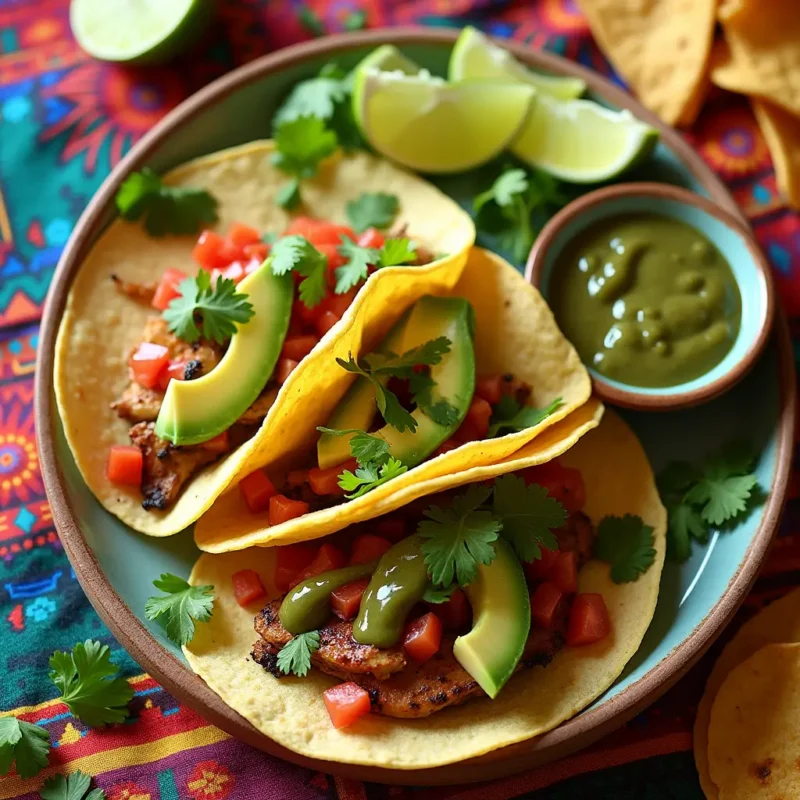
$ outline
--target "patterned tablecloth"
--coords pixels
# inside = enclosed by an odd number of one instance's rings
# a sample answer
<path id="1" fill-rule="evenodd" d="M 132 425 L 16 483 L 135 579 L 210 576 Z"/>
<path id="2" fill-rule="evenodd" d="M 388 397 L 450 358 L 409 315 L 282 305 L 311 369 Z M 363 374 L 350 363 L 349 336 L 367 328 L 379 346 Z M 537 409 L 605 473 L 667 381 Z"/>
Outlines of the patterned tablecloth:
<path id="1" fill-rule="evenodd" d="M 659 703 L 589 750 L 533 772 L 487 785 L 450 789 L 408 789 L 361 784 L 301 769 L 268 757 L 237 742 L 179 704 L 138 667 L 108 633 L 80 589 L 55 533 L 38 468 L 32 406 L 38 321 L 49 280 L 73 225 L 99 184 L 124 153 L 171 108 L 206 83 L 241 63 L 309 36 L 299 24 L 296 1 L 277 0 L 221 0 L 220 22 L 202 48 L 173 68 L 127 70 L 95 62 L 78 49 L 68 29 L 68 0 L 0 0 L 0 672 L 0 706 L 47 728 L 53 741 L 50 772 L 80 769 L 95 776 L 111 800 L 239 799 L 330 800 L 533 798 L 700 798 L 691 752 L 691 726 L 702 685 L 719 645 Z M 800 216 L 786 209 L 777 193 L 768 151 L 744 100 L 721 92 L 714 94 L 688 138 L 730 187 L 770 258 L 786 311 L 800 323 Z M 370 28 L 416 22 L 433 26 L 475 24 L 494 34 L 552 50 L 610 75 L 609 67 L 593 43 L 586 24 L 570 0 L 382 0 L 318 0 L 312 4 L 329 32 L 341 30 L 348 15 L 363 7 Z M 70 715 L 47 678 L 48 655 L 89 636 L 107 642 L 137 691 L 129 721 L 105 730 L 90 730 Z M 740 618 L 797 581 L 800 568 L 800 502 L 790 502 L 776 548 Z M 43 776 L 29 781 L 0 777 L 0 798 L 36 797 Z"/>

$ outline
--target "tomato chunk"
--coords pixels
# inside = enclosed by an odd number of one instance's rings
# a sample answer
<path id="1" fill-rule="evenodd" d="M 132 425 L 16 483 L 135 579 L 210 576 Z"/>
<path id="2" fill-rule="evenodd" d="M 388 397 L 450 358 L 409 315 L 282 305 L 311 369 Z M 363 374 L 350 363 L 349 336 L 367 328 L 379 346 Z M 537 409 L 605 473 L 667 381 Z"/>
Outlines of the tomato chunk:
<path id="1" fill-rule="evenodd" d="M 165 270 L 157 287 L 152 302 L 152 306 L 157 309 L 163 311 L 168 307 L 171 301 L 180 295 L 177 287 L 179 283 L 188 277 L 185 273 L 176 269 L 172 268 Z"/>
<path id="2" fill-rule="evenodd" d="M 326 310 L 329 310 L 340 318 L 343 317 L 345 313 L 355 298 L 358 288 L 354 287 L 344 293 L 340 294 L 334 294 L 329 297 L 326 302 Z"/>
<path id="3" fill-rule="evenodd" d="M 362 716 L 369 713 L 371 707 L 369 693 L 357 684 L 353 682 L 347 682 L 329 688 L 323 694 L 323 699 L 332 722 L 335 728 L 339 729 L 349 726 Z"/>
<path id="4" fill-rule="evenodd" d="M 370 227 L 360 234 L 357 240 L 358 245 L 365 248 L 382 248 L 385 242 L 385 236 L 374 227 Z"/>
<path id="5" fill-rule="evenodd" d="M 230 448 L 230 442 L 229 431 L 225 430 L 213 438 L 202 443 L 199 446 L 206 450 L 216 453 L 226 453 Z"/>
<path id="6" fill-rule="evenodd" d="M 281 358 L 290 359 L 296 362 L 301 361 L 315 347 L 319 340 L 317 336 L 313 335 L 302 335 L 300 336 L 288 336 L 284 341 L 283 347 L 281 351 Z"/>
<path id="7" fill-rule="evenodd" d="M 148 342 L 142 342 L 131 356 L 128 363 L 133 375 L 133 379 L 143 387 L 152 389 L 158 387 L 161 379 L 161 372 L 167 368 L 169 361 L 168 349 L 164 346 Z"/>
<path id="8" fill-rule="evenodd" d="M 220 255 L 220 250 L 225 240 L 218 234 L 210 230 L 204 230 L 200 235 L 197 242 L 192 251 L 192 258 L 202 267 L 207 270 L 224 267 L 227 263 Z"/>
<path id="9" fill-rule="evenodd" d="M 408 528 L 406 520 L 400 517 L 385 517 L 377 521 L 375 528 L 378 535 L 394 543 L 399 541 L 406 536 L 408 532 Z"/>
<path id="10" fill-rule="evenodd" d="M 143 453 L 138 447 L 131 445 L 112 445 L 109 450 L 106 468 L 106 476 L 110 482 L 122 485 L 137 486 L 141 485 L 143 465 Z"/>
<path id="11" fill-rule="evenodd" d="M 382 537 L 371 534 L 362 534 L 355 539 L 351 549 L 350 564 L 354 565 L 368 563 L 379 559 L 391 546 L 391 542 Z"/>
<path id="12" fill-rule="evenodd" d="M 403 647 L 411 658 L 417 661 L 422 662 L 429 660 L 438 651 L 441 644 L 442 632 L 442 624 L 437 615 L 430 612 L 410 623 L 406 628 L 403 639 Z"/>
<path id="13" fill-rule="evenodd" d="M 310 544 L 298 543 L 275 548 L 276 552 L 275 585 L 282 592 L 286 592 L 291 586 L 295 585 L 295 578 L 311 564 L 317 553 L 317 547 Z"/>
<path id="14" fill-rule="evenodd" d="M 298 361 L 286 358 L 282 358 L 278 362 L 275 373 L 276 379 L 279 385 L 283 385 L 289 377 L 292 372 L 298 365 Z"/>
<path id="15" fill-rule="evenodd" d="M 323 244 L 316 245 L 317 250 L 326 256 L 328 269 L 333 270 L 347 263 L 347 258 L 338 251 L 339 243 Z"/>
<path id="16" fill-rule="evenodd" d="M 577 592 L 577 561 L 576 554 L 572 551 L 566 552 L 559 552 L 555 560 L 548 573 L 548 580 L 558 587 L 564 594 L 571 594 Z"/>
<path id="17" fill-rule="evenodd" d="M 254 570 L 246 569 L 234 573 L 231 578 L 236 601 L 241 607 L 246 607 L 250 604 L 265 597 L 266 592 L 258 574 Z"/>
<path id="18" fill-rule="evenodd" d="M 475 394 L 479 397 L 485 400 L 492 406 L 496 405 L 501 399 L 503 395 L 503 379 L 502 375 L 496 374 L 476 378 L 476 383 Z"/>
<path id="19" fill-rule="evenodd" d="M 228 239 L 234 244 L 239 247 L 243 247 L 248 245 L 259 244 L 261 240 L 259 231 L 252 227 L 239 222 L 234 222 L 230 227 L 228 234 Z"/>
<path id="20" fill-rule="evenodd" d="M 581 646 L 591 644 L 601 640 L 610 633 L 611 626 L 607 608 L 602 595 L 597 593 L 581 593 L 575 597 L 572 605 L 566 639 L 567 646 Z"/>
<path id="21" fill-rule="evenodd" d="M 308 482 L 313 492 L 319 495 L 342 496 L 346 493 L 339 485 L 339 478 L 342 472 L 348 470 L 352 471 L 356 469 L 357 463 L 355 459 L 351 459 L 346 462 L 326 469 L 313 468 L 308 471 Z"/>
<path id="22" fill-rule="evenodd" d="M 569 513 L 575 513 L 582 510 L 585 503 L 585 487 L 579 469 L 564 467 L 557 459 L 544 464 L 528 468 L 522 471 L 523 477 L 527 484 L 536 483 L 544 487 L 551 496 L 562 504 Z"/>
<path id="23" fill-rule="evenodd" d="M 294 218 L 284 232 L 284 236 L 295 235 L 299 235 L 310 240 L 311 234 L 320 226 L 326 224 L 312 218 L 300 216 Z"/>
<path id="24" fill-rule="evenodd" d="M 262 512 L 270 508 L 270 500 L 277 494 L 277 490 L 265 473 L 261 470 L 255 470 L 239 482 L 239 490 L 250 512 L 255 513 Z"/>
<path id="25" fill-rule="evenodd" d="M 316 321 L 315 326 L 320 337 L 324 336 L 340 319 L 331 311 L 323 311 L 322 313 Z"/>
<path id="26" fill-rule="evenodd" d="M 185 375 L 186 361 L 178 359 L 170 361 L 165 369 L 163 369 L 159 375 L 159 387 L 162 391 L 166 391 L 170 380 L 185 380 Z"/>
<path id="27" fill-rule="evenodd" d="M 309 508 L 309 504 L 303 501 L 294 500 L 280 494 L 275 494 L 269 498 L 269 522 L 270 526 L 277 525 L 308 513 Z"/>
<path id="28" fill-rule="evenodd" d="M 244 260 L 244 253 L 242 247 L 238 246 L 228 239 L 223 239 L 218 249 L 218 258 L 223 268 L 235 261 Z"/>
<path id="29" fill-rule="evenodd" d="M 294 580 L 292 586 L 328 571 L 339 569 L 345 566 L 347 562 L 344 552 L 334 545 L 329 543 L 325 543 L 320 547 L 311 563 Z"/>
<path id="30" fill-rule="evenodd" d="M 315 228 L 310 232 L 309 239 L 314 246 L 322 252 L 322 246 L 328 245 L 332 245 L 336 246 L 340 245 L 343 237 L 356 241 L 356 236 L 353 230 L 348 226 L 331 223 L 319 222 Z"/>
<path id="31" fill-rule="evenodd" d="M 211 282 L 214 286 L 220 278 L 232 280 L 237 284 L 246 276 L 245 265 L 240 261 L 233 261 L 224 268 L 211 270 Z"/>
<path id="32" fill-rule="evenodd" d="M 554 583 L 547 581 L 539 585 L 530 597 L 532 619 L 538 627 L 547 630 L 552 630 L 555 620 L 556 612 L 564 594 Z"/>
<path id="33" fill-rule="evenodd" d="M 437 615 L 441 621 L 444 628 L 448 630 L 461 630 L 467 627 L 471 618 L 471 608 L 465 593 L 460 589 L 456 589 L 453 593 L 448 601 L 434 606 Z"/>
<path id="34" fill-rule="evenodd" d="M 455 438 L 451 438 L 442 443 L 437 449 L 432 456 L 432 458 L 446 453 L 456 449 L 460 446 L 458 441 L 455 440 Z"/>
<path id="35" fill-rule="evenodd" d="M 532 562 L 523 562 L 523 568 L 527 577 L 531 580 L 543 580 L 547 577 L 550 570 L 557 559 L 559 554 L 559 550 L 552 550 L 542 546 L 541 548 L 541 558 L 537 559 Z"/>
<path id="36" fill-rule="evenodd" d="M 266 258 L 270 251 L 270 246 L 264 243 L 245 244 L 242 249 L 245 257 L 251 260 L 257 261 L 259 266 Z"/>
<path id="37" fill-rule="evenodd" d="M 454 437 L 463 442 L 474 441 L 484 439 L 488 433 L 492 411 L 491 405 L 481 397 L 475 396 L 473 399 L 464 421 Z"/>
<path id="38" fill-rule="evenodd" d="M 335 590 L 331 594 L 331 607 L 334 613 L 342 619 L 347 620 L 355 618 L 359 610 L 362 597 L 369 583 L 370 578 L 363 578 L 345 585 Z"/>

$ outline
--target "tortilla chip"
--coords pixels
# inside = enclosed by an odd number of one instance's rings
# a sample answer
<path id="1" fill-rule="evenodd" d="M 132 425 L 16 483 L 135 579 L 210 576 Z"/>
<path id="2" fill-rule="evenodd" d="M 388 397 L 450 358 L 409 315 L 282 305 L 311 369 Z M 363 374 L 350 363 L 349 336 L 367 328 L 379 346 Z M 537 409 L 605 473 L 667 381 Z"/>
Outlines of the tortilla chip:
<path id="1" fill-rule="evenodd" d="M 463 274 L 451 294 L 471 300 L 477 320 L 475 354 L 478 374 L 512 373 L 532 387 L 531 405 L 542 408 L 560 396 L 563 405 L 537 426 L 501 437 L 472 442 L 427 461 L 357 499 L 311 513 L 270 528 L 265 515 L 252 515 L 235 486 L 219 499 L 195 525 L 195 540 L 199 548 L 208 552 L 223 552 L 257 545 L 280 544 L 318 538 L 352 524 L 384 514 L 443 486 L 455 486 L 472 480 L 463 474 L 475 468 L 496 466 L 490 471 L 493 476 L 513 469 L 502 462 L 588 401 L 591 390 L 589 375 L 571 344 L 564 337 L 543 297 L 509 264 L 491 252 L 473 247 Z M 342 380 L 334 389 L 320 393 L 318 384 L 298 387 L 293 397 L 295 427 L 280 430 L 280 442 L 263 442 L 261 449 L 254 449 L 240 467 L 239 480 L 258 468 L 265 468 L 279 486 L 286 468 L 305 466 L 319 436 L 315 427 L 326 423 L 352 378 L 331 360 L 330 364 Z M 583 430 L 581 418 L 558 430 L 575 441 L 575 430 Z"/>
<path id="2" fill-rule="evenodd" d="M 579 574 L 579 591 L 602 592 L 612 621 L 612 636 L 592 646 L 562 649 L 547 668 L 533 668 L 513 677 L 495 700 L 478 699 L 419 720 L 392 719 L 371 714 L 343 732 L 332 728 L 321 693 L 337 681 L 313 669 L 308 677 L 276 679 L 248 657 L 256 636 L 253 627 L 254 611 L 238 607 L 231 588 L 231 574 L 244 568 L 257 570 L 271 596 L 279 595 L 273 583 L 275 548 L 260 548 L 219 555 L 202 555 L 191 575 L 191 584 L 216 586 L 215 611 L 209 623 L 198 625 L 193 641 L 183 649 L 191 666 L 221 698 L 267 736 L 301 755 L 338 762 L 405 769 L 422 769 L 460 761 L 545 733 L 587 706 L 613 683 L 640 644 L 655 609 L 665 551 L 666 517 L 646 455 L 631 429 L 615 414 L 608 411 L 600 427 L 583 437 L 562 459 L 564 464 L 581 470 L 586 490 L 586 513 L 596 522 L 605 515 L 636 514 L 655 529 L 656 562 L 635 583 L 615 584 L 609 579 L 609 566 L 593 560 Z M 550 451 L 539 453 L 545 461 L 561 449 L 558 441 Z M 537 447 L 549 431 L 528 447 Z"/>
<path id="3" fill-rule="evenodd" d="M 754 98 L 750 101 L 760 128 L 769 148 L 776 174 L 778 189 L 791 207 L 800 210 L 800 117 L 794 116 L 782 108 L 767 101 Z"/>
<path id="4" fill-rule="evenodd" d="M 709 726 L 712 706 L 723 683 L 730 672 L 767 644 L 800 642 L 800 589 L 796 589 L 763 609 L 741 627 L 719 656 L 708 679 L 704 693 L 698 707 L 693 734 L 695 761 L 704 793 L 709 800 L 716 800 L 719 796 L 719 791 L 709 775 L 708 748 Z"/>
<path id="5" fill-rule="evenodd" d="M 800 115 L 800 11 L 795 0 L 735 0 L 722 5 L 718 14 L 727 45 L 715 51 L 711 74 L 712 81 L 720 87 L 736 92 L 769 100 L 796 115 Z"/>
<path id="6" fill-rule="evenodd" d="M 340 391 L 343 372 L 333 360 L 381 337 L 400 316 L 400 310 L 426 294 L 446 291 L 457 283 L 476 232 L 471 218 L 455 202 L 424 180 L 363 151 L 346 157 L 334 157 L 324 164 L 317 179 L 303 182 L 305 214 L 333 222 L 346 223 L 346 204 L 363 192 L 395 193 L 400 204 L 396 225 L 408 224 L 409 232 L 432 250 L 449 254 L 423 267 L 384 268 L 371 276 L 339 323 L 299 365 L 284 384 L 257 435 L 229 456 L 191 478 L 173 507 L 164 512 L 143 510 L 139 490 L 111 484 L 104 475 L 109 446 L 128 442 L 129 423 L 120 419 L 109 405 L 128 384 L 127 356 L 139 339 L 146 320 L 155 311 L 119 295 L 109 277 L 113 272 L 130 281 L 155 282 L 168 267 L 191 267 L 190 253 L 196 237 L 150 237 L 141 225 L 114 220 L 91 249 L 74 280 L 58 335 L 55 370 L 56 399 L 70 449 L 87 485 L 105 508 L 136 530 L 157 537 L 177 533 L 199 517 L 240 471 L 240 466 L 254 450 L 266 454 L 275 442 L 294 442 L 303 428 L 306 405 L 329 393 Z M 277 190 L 286 177 L 270 163 L 274 143 L 261 140 L 195 160 L 169 173 L 164 180 L 171 185 L 207 187 L 219 201 L 217 230 L 224 231 L 237 220 L 263 231 L 283 232 L 292 218 L 273 201 Z"/>
<path id="7" fill-rule="evenodd" d="M 711 710 L 708 757 L 711 778 L 719 788 L 719 796 L 728 800 L 787 799 L 800 797 L 800 657 L 800 644 L 771 644 L 762 648 L 730 672 L 720 688 Z"/>
<path id="8" fill-rule="evenodd" d="M 670 125 L 693 123 L 709 85 L 705 79 L 715 21 L 716 0 L 578 0 L 578 5 L 586 16 L 594 36 L 604 53 L 644 104 Z"/>

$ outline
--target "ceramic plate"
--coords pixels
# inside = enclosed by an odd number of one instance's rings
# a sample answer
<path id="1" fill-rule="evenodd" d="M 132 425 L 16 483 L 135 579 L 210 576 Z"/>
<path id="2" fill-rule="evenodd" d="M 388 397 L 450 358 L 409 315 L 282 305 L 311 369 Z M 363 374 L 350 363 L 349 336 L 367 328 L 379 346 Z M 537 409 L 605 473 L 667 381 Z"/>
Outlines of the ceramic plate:
<path id="1" fill-rule="evenodd" d="M 724 398 L 694 410 L 666 415 L 627 414 L 657 470 L 672 458 L 698 458 L 734 436 L 748 435 L 760 454 L 756 472 L 768 498 L 733 530 L 713 537 L 707 547 L 695 547 L 693 557 L 684 565 L 666 565 L 655 618 L 639 651 L 615 685 L 586 711 L 546 735 L 461 764 L 413 773 L 315 762 L 288 752 L 253 729 L 188 669 L 180 652 L 142 612 L 154 578 L 165 571 L 187 576 L 197 555 L 189 530 L 169 539 L 152 539 L 130 530 L 100 507 L 83 483 L 66 443 L 53 399 L 53 346 L 68 287 L 85 253 L 114 215 L 113 195 L 127 173 L 146 164 L 161 172 L 201 154 L 269 135 L 271 114 L 295 81 L 314 74 L 330 59 L 348 68 L 378 44 L 390 41 L 432 72 L 444 75 L 455 32 L 400 28 L 339 36 L 289 48 L 254 62 L 213 83 L 175 109 L 139 143 L 106 180 L 80 220 L 59 264 L 51 289 L 40 338 L 37 395 L 37 425 L 45 483 L 55 522 L 78 578 L 102 618 L 133 657 L 179 699 L 231 734 L 271 753 L 316 768 L 366 780 L 426 784 L 482 780 L 535 766 L 585 745 L 627 720 L 676 681 L 711 643 L 739 605 L 751 585 L 778 524 L 786 492 L 793 437 L 794 373 L 787 331 L 781 318 L 768 350 L 750 375 Z M 683 139 L 608 81 L 568 61 L 516 45 L 508 45 L 518 58 L 536 69 L 584 77 L 594 98 L 613 107 L 625 107 L 662 130 L 662 139 L 652 159 L 626 177 L 679 184 L 705 195 L 739 215 L 736 205 L 722 184 Z M 478 172 L 436 181 L 441 187 L 469 208 L 473 196 L 486 185 Z"/>

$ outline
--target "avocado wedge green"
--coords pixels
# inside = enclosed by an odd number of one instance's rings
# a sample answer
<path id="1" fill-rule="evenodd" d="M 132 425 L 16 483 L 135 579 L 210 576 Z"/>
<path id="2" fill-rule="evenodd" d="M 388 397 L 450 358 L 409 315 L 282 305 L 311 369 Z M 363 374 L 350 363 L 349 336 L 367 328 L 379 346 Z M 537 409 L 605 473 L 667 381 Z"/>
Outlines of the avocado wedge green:
<path id="1" fill-rule="evenodd" d="M 209 373 L 191 381 L 170 381 L 156 423 L 155 431 L 158 436 L 180 446 L 196 444 L 210 440 L 229 428 L 259 396 L 273 372 L 288 330 L 294 293 L 291 272 L 277 277 L 266 263 L 239 284 L 238 291 L 248 296 L 255 313 L 248 322 L 240 326 L 231 338 L 228 348 L 219 364 Z"/>

